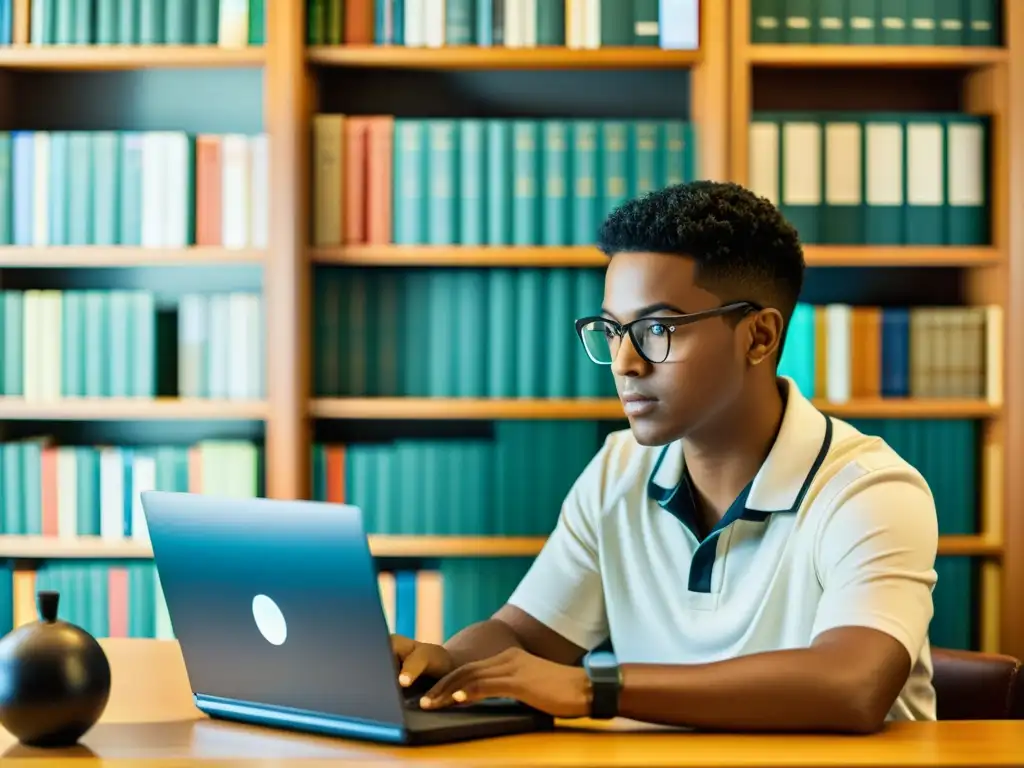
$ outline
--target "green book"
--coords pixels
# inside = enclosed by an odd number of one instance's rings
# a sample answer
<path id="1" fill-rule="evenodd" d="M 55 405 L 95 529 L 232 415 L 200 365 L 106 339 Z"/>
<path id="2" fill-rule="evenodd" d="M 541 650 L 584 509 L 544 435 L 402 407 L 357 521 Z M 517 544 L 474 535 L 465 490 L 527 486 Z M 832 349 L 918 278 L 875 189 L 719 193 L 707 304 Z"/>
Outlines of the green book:
<path id="1" fill-rule="evenodd" d="M 945 193 L 946 204 L 945 217 L 946 230 L 944 242 L 948 245 L 986 245 L 990 243 L 989 171 L 991 156 L 989 140 L 990 122 L 988 117 L 965 114 L 953 114 L 945 117 L 945 142 L 947 150 L 946 186 Z"/>
<path id="2" fill-rule="evenodd" d="M 908 44 L 910 23 L 909 8 L 909 0 L 886 0 L 878 5 L 879 18 L 878 29 L 879 44 L 890 45 L 904 45 Z"/>
<path id="3" fill-rule="evenodd" d="M 513 168 L 512 223 L 512 246 L 526 246 L 537 245 L 540 241 L 540 177 L 541 139 L 539 122 L 530 120 L 514 120 L 512 126 L 512 138 L 514 149 L 512 161 Z"/>
<path id="4" fill-rule="evenodd" d="M 770 44 L 783 42 L 783 25 L 786 0 L 750 0 L 750 21 L 751 25 L 750 36 L 751 42 L 755 44 Z"/>

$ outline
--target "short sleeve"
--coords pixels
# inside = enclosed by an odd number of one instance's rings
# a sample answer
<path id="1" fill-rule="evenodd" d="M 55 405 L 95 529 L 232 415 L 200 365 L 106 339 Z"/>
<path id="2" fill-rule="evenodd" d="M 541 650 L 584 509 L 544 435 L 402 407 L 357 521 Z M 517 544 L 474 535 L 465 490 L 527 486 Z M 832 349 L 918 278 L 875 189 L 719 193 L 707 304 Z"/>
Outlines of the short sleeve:
<path id="1" fill-rule="evenodd" d="M 934 567 L 938 543 L 938 524 L 933 498 L 923 481 L 905 474 L 898 478 L 872 481 L 869 474 L 862 487 L 841 501 L 819 531 L 817 566 L 823 589 L 812 633 L 814 637 L 830 629 L 845 626 L 865 626 L 887 633 L 901 643 L 915 664 L 925 642 L 933 612 L 932 591 L 937 579 Z"/>
<path id="2" fill-rule="evenodd" d="M 594 648 L 607 638 L 608 633 L 600 565 L 598 538 L 603 501 L 609 445 L 608 440 L 577 479 L 565 498 L 555 527 L 525 576 L 508 601 L 571 642 L 587 650 Z"/>

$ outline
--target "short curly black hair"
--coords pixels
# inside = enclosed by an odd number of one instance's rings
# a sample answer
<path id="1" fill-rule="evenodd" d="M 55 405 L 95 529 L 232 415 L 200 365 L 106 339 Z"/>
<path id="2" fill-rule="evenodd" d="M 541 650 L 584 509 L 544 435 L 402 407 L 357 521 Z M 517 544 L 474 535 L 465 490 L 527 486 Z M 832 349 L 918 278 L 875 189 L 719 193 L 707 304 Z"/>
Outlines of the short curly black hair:
<path id="1" fill-rule="evenodd" d="M 684 255 L 697 261 L 697 283 L 711 292 L 727 294 L 729 300 L 745 299 L 776 308 L 783 314 L 786 328 L 803 286 L 805 263 L 797 231 L 770 201 L 735 183 L 702 180 L 671 186 L 624 203 L 609 215 L 599 230 L 597 246 L 608 256 L 624 252 L 650 252 Z"/>

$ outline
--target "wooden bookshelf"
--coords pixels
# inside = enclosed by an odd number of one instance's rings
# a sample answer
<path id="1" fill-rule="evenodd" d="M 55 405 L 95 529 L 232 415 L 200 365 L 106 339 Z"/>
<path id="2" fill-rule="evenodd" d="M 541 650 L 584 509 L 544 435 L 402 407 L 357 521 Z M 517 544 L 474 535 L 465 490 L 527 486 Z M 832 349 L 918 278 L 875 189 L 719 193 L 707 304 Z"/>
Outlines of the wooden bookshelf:
<path id="1" fill-rule="evenodd" d="M 261 402 L 165 398 L 79 398 L 50 401 L 0 397 L 0 420 L 69 421 L 200 420 L 262 420 L 268 417 L 268 404 Z"/>
<path id="2" fill-rule="evenodd" d="M 76 71 L 131 70 L 161 68 L 213 68 L 262 67 L 267 54 L 263 47 L 227 48 L 212 46 L 63 46 L 20 45 L 0 47 L 0 70 L 49 70 Z"/>
<path id="3" fill-rule="evenodd" d="M 72 246 L 43 248 L 0 246 L 0 268 L 26 267 L 71 268 L 170 266 L 189 266 L 246 264 L 261 265 L 265 259 L 265 254 L 262 250 L 195 247 L 180 249 L 164 249 L 117 246 Z"/>
<path id="4" fill-rule="evenodd" d="M 529 557 L 538 554 L 545 541 L 544 537 L 471 536 L 426 536 L 370 535 L 370 548 L 374 556 L 397 558 L 510 557 Z M 152 557 L 152 550 L 148 543 L 128 539 L 112 540 L 94 536 L 83 536 L 72 538 L 33 536 L 0 536 L 0 559 L 28 560 L 123 559 L 148 559 Z M 941 554 L 998 557 L 1003 549 L 1000 544 L 975 536 L 957 536 L 941 536 L 939 549 Z"/>
<path id="5" fill-rule="evenodd" d="M 625 419 L 619 400 L 613 398 L 591 399 L 514 399 L 352 397 L 313 399 L 310 405 L 310 416 L 323 419 L 440 420 L 449 419 L 522 420 L 592 420 Z M 992 418 L 1000 412 L 999 407 L 984 401 L 933 399 L 877 399 L 873 400 L 856 400 L 845 403 L 814 402 L 818 408 L 839 418 L 926 418 L 933 419 Z"/>
<path id="6" fill-rule="evenodd" d="M 493 47 L 407 48 L 395 46 L 318 46 L 308 48 L 306 58 L 312 64 L 324 67 L 363 67 L 405 69 L 436 69 L 447 70 L 470 69 L 504 70 L 517 69 L 640 69 L 694 66 L 701 62 L 701 50 L 665 50 L 643 47 L 608 48 L 580 50 L 561 47 L 513 48 Z"/>
<path id="7" fill-rule="evenodd" d="M 1009 53 L 1005 48 L 938 46 L 837 45 L 780 45 L 752 44 L 744 46 L 743 55 L 747 62 L 759 66 L 820 69 L 854 66 L 868 68 L 921 68 L 968 69 L 1002 63 L 1008 61 Z"/>
<path id="8" fill-rule="evenodd" d="M 375 267 L 601 267 L 607 264 L 607 257 L 595 248 L 587 246 L 545 247 L 459 246 L 416 246 L 369 245 L 309 249 L 312 263 Z M 807 264 L 813 267 L 961 267 L 998 265 L 1004 256 L 998 248 L 955 247 L 943 248 L 896 246 L 892 247 L 836 246 L 807 245 L 804 250 Z"/>
<path id="9" fill-rule="evenodd" d="M 1003 2 L 1003 47 L 776 45 L 750 43 L 750 0 L 733 0 L 731 6 L 730 83 L 730 177 L 741 184 L 748 183 L 750 114 L 755 109 L 773 111 L 781 101 L 805 112 L 820 108 L 872 111 L 953 109 L 992 116 L 991 153 L 987 173 L 990 192 L 992 247 L 975 249 L 944 248 L 876 249 L 808 246 L 808 263 L 879 267 L 883 257 L 902 250 L 901 266 L 961 267 L 963 303 L 971 305 L 1000 305 L 1004 308 L 1003 379 L 1004 403 L 986 415 L 956 408 L 947 415 L 958 418 L 982 418 L 978 473 L 980 538 L 1005 544 L 999 553 L 945 546 L 945 553 L 980 557 L 978 620 L 982 650 L 1003 650 L 1024 657 L 1024 615 L 1016 610 L 1012 596 L 1024 581 L 1024 481 L 1013 462 L 1024 450 L 1024 368 L 1019 350 L 1024 348 L 1024 226 L 1024 98 L 1024 3 Z M 939 92 L 952 97 L 940 104 L 933 98 Z"/>

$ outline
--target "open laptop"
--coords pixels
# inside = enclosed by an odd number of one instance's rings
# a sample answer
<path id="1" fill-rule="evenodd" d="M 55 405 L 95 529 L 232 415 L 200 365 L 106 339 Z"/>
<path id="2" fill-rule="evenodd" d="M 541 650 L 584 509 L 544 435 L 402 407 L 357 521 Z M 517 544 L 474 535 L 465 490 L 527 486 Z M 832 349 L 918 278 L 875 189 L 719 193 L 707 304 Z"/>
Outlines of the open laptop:
<path id="1" fill-rule="evenodd" d="M 375 567 L 358 507 L 311 502 L 219 498 L 192 494 L 149 491 L 140 494 L 156 565 L 174 631 L 179 642 L 197 707 L 212 717 L 337 736 L 400 744 L 440 743 L 549 729 L 554 719 L 515 701 L 491 701 L 425 712 L 399 683 Z"/>

